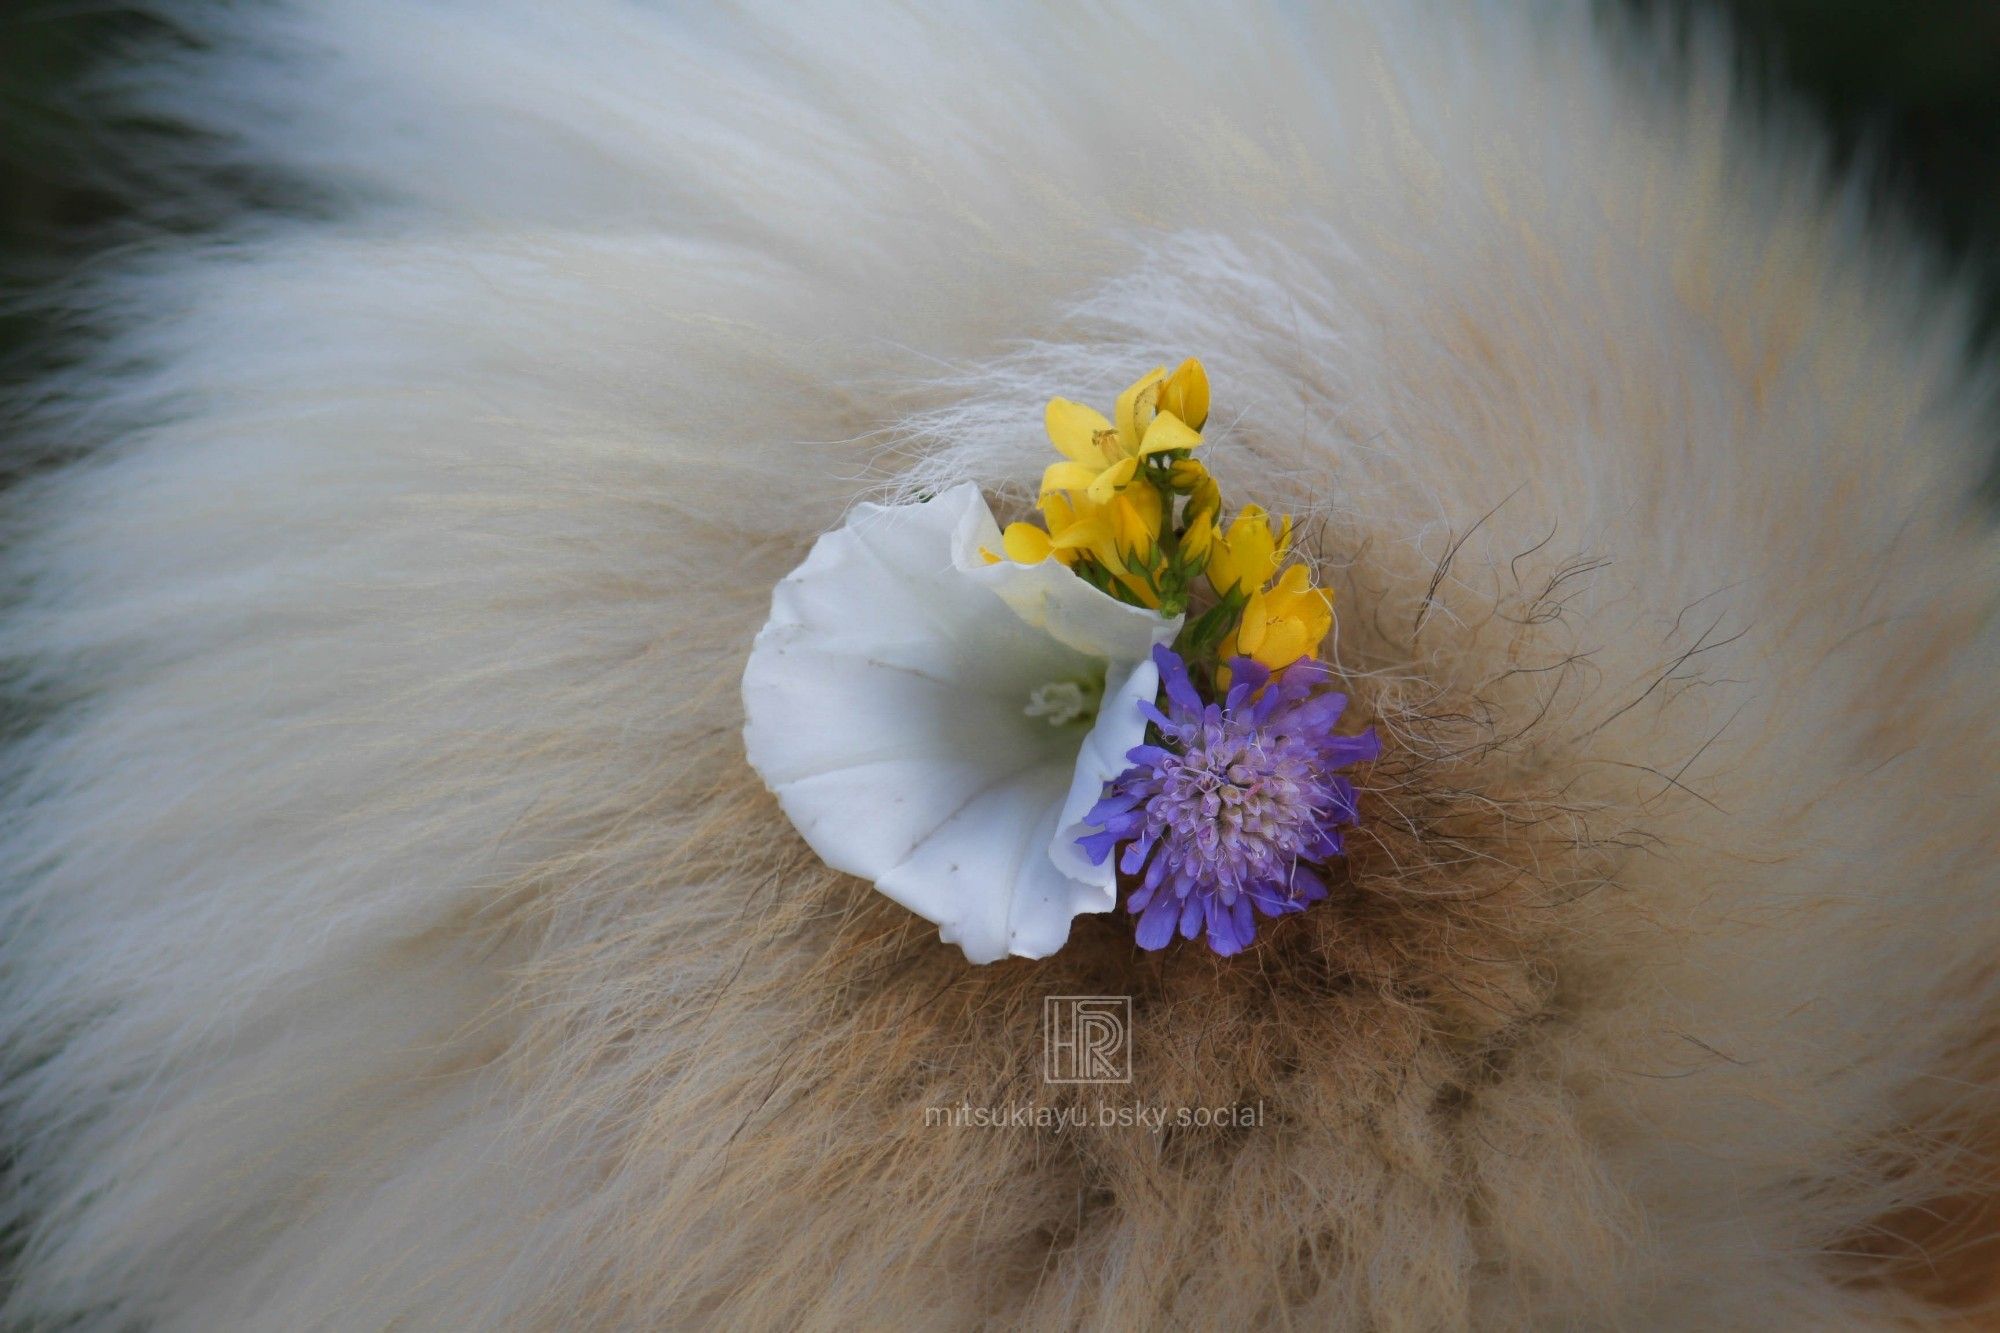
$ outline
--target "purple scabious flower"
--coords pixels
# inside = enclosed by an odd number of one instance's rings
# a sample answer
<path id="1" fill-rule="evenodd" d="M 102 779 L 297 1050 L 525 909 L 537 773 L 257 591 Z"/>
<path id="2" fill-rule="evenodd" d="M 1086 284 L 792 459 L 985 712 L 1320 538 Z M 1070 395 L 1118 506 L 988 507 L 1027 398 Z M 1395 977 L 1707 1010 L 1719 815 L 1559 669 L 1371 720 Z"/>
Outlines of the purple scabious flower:
<path id="1" fill-rule="evenodd" d="M 1191 940 L 1205 928 L 1214 952 L 1227 957 L 1249 946 L 1255 931 L 1253 908 L 1269 918 L 1297 911 L 1328 894 L 1317 868 L 1344 851 L 1338 827 L 1357 820 L 1355 787 L 1333 770 L 1377 758 L 1381 748 L 1372 728 L 1357 736 L 1337 736 L 1332 729 L 1347 703 L 1344 694 L 1314 690 L 1326 674 L 1318 662 L 1299 660 L 1277 675 L 1246 657 L 1228 661 L 1231 684 L 1222 703 L 1204 703 L 1179 656 L 1162 645 L 1152 651 L 1164 687 L 1167 709 L 1143 701 L 1138 707 L 1159 733 L 1160 743 L 1137 746 L 1126 754 L 1133 766 L 1107 784 L 1103 797 L 1084 818 L 1101 830 L 1076 840 L 1097 865 L 1124 843 L 1119 871 L 1143 877 L 1126 902 L 1136 921 L 1136 943 L 1148 950 L 1163 948 L 1177 932 Z"/>

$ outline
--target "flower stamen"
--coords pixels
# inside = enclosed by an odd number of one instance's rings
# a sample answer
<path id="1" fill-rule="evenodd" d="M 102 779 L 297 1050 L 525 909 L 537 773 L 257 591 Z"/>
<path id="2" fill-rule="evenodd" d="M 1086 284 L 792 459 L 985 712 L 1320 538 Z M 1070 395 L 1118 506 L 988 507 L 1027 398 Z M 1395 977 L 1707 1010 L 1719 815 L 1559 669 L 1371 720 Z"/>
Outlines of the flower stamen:
<path id="1" fill-rule="evenodd" d="M 1087 724 L 1096 720 L 1104 688 L 1102 681 L 1082 681 L 1071 679 L 1044 683 L 1032 690 L 1023 712 L 1030 718 L 1042 718 L 1053 728 L 1080 722 Z"/>

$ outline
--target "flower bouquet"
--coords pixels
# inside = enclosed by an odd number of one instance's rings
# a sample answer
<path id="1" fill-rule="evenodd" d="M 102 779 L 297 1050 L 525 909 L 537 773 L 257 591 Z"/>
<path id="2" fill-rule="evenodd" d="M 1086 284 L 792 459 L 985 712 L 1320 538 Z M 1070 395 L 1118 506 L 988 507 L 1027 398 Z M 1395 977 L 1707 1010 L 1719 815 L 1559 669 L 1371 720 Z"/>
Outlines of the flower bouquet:
<path id="1" fill-rule="evenodd" d="M 1119 394 L 1112 418 L 1060 397 L 1046 407 L 1047 436 L 1062 457 L 1042 474 L 1037 522 L 999 527 L 976 485 L 963 484 L 909 505 L 862 505 L 780 584 L 744 674 L 747 755 L 816 853 L 931 921 L 974 962 L 1049 955 L 1065 943 L 1074 916 L 1117 908 L 1121 884 L 1141 948 L 1200 938 L 1224 957 L 1249 947 L 1261 918 L 1291 915 L 1328 896 L 1326 865 L 1343 853 L 1341 828 L 1357 820 L 1356 789 L 1342 771 L 1379 754 L 1376 735 L 1336 732 L 1346 700 L 1318 655 L 1333 625 L 1332 598 L 1293 557 L 1291 521 L 1246 504 L 1224 525 L 1221 490 L 1196 454 L 1209 413 L 1209 379 L 1192 358 L 1172 372 L 1157 368 Z"/>

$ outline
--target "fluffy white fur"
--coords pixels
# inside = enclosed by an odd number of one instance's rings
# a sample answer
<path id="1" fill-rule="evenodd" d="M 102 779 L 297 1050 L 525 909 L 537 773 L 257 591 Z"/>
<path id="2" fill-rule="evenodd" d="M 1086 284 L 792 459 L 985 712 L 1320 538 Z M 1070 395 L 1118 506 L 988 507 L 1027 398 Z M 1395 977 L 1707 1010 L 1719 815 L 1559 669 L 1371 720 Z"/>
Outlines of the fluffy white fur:
<path id="1" fill-rule="evenodd" d="M 1713 50 L 1670 77 L 1660 49 L 1599 33 L 1581 8 L 1223 5 L 646 5 L 605 0 L 283 0 L 185 9 L 201 50 L 126 71 L 140 104 L 211 135 L 194 152 L 310 188 L 313 208 L 127 258 L 77 297 L 108 329 L 88 365 L 50 383 L 36 428 L 75 459 L 15 493 L 4 651 L 36 726 L 18 745 L 4 828 L 4 1100 L 21 1255 L 7 1311 L 25 1327 L 222 1329 L 1213 1323 L 1406 1327 L 1885 1328 L 1961 1316 L 1985 1297 L 1995 1194 L 1995 549 L 1970 496 L 1993 423 L 1962 361 L 1962 312 L 1893 234 L 1833 199 L 1806 136 L 1751 136 Z M 1326 908 L 1307 972 L 1282 970 L 1217 1053 L 1188 997 L 1243 984 L 1205 963 L 1111 962 L 1115 920 L 1066 963 L 975 971 L 853 883 L 820 874 L 742 765 L 736 680 L 773 583 L 856 497 L 970 476 L 1017 505 L 1040 464 L 1039 404 L 1053 392 L 1102 399 L 1143 368 L 1202 355 L 1217 386 L 1211 457 L 1228 493 L 1309 514 L 1357 697 L 1392 735 L 1350 906 Z M 1066 980 L 1146 992 L 1138 1093 L 1273 1102 L 1283 1123 L 1244 1139 L 1175 1145 L 922 1128 L 922 1107 L 1032 1088 L 1037 995 Z"/>

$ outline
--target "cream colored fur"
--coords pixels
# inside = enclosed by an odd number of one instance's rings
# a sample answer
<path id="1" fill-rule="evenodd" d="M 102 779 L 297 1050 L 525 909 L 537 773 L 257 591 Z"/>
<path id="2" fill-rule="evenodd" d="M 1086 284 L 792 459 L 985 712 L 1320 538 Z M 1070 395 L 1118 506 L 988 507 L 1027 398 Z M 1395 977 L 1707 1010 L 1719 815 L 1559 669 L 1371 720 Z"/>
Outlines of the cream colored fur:
<path id="1" fill-rule="evenodd" d="M 1755 130 L 1708 43 L 1684 69 L 1577 8 L 1215 5 L 645 5 L 597 0 L 302 0 L 186 9 L 203 53 L 127 69 L 139 103 L 215 136 L 191 151 L 311 188 L 311 210 L 127 257 L 76 295 L 109 331 L 35 420 L 75 460 L 16 491 L 4 649 L 34 715 L 6 802 L 1 1037 L 20 1259 L 7 1310 L 22 1327 L 233 1329 L 1086 1326 L 1883 1329 L 1959 1317 L 1987 1295 L 1996 1190 L 1995 545 L 1970 496 L 1994 423 L 1963 361 L 1963 313 L 1899 237 L 1830 190 L 1808 135 Z M 1387 734 L 1347 884 L 1240 960 L 1136 953 L 1123 918 L 1087 918 L 1055 959 L 975 968 L 897 907 L 816 865 L 742 762 L 737 679 L 773 584 L 854 499 L 971 476 L 1017 508 L 1041 463 L 1040 402 L 1055 392 L 1101 400 L 1143 369 L 1191 353 L 1207 360 L 1218 405 L 1207 451 L 1229 495 L 1307 514 L 1358 710 Z M 1093 1102 L 1039 1082 L 1041 996 L 1076 991 L 1136 997 L 1134 1101 L 1264 1105 L 1261 1128 L 1174 1133 L 926 1127 L 926 1106 Z"/>

